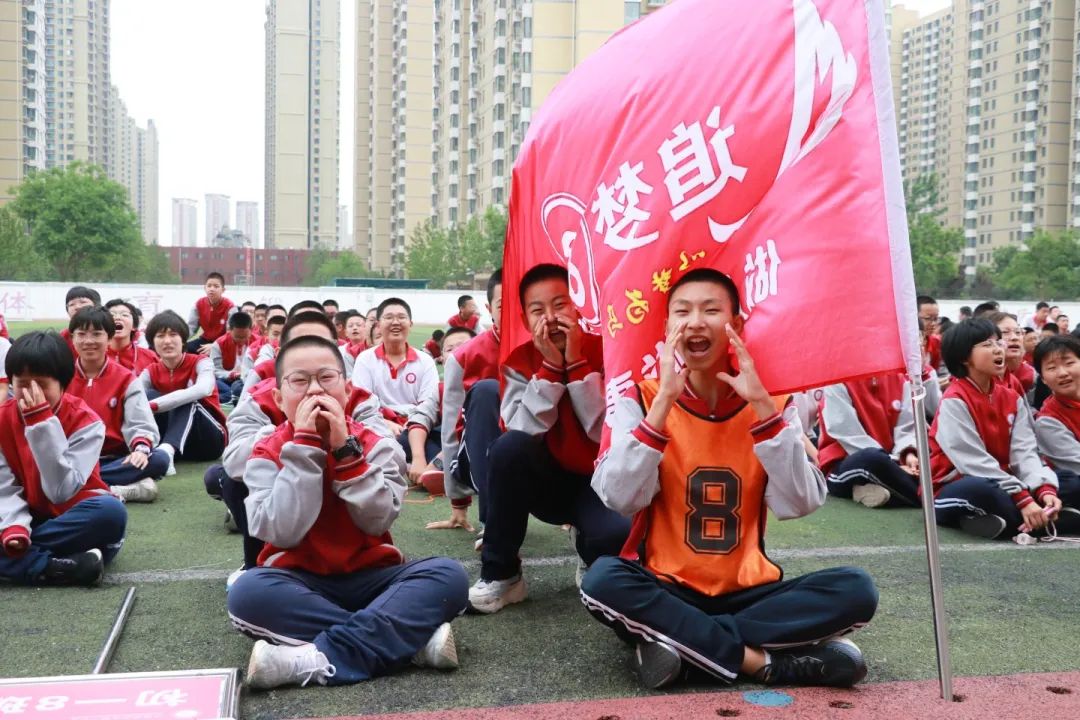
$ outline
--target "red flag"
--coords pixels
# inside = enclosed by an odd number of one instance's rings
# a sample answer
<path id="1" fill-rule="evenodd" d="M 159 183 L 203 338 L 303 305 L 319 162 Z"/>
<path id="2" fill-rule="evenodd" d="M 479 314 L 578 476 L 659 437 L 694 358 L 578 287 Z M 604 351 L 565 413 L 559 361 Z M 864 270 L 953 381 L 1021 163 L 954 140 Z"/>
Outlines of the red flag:
<path id="1" fill-rule="evenodd" d="M 913 282 L 901 185 L 884 18 L 880 0 L 679 0 L 616 34 L 561 82 L 536 114 L 514 167 L 504 268 L 503 355 L 530 338 L 522 325 L 516 288 L 523 273 L 540 262 L 566 264 L 572 293 L 589 330 L 602 335 L 609 406 L 634 380 L 655 375 L 669 288 L 686 271 L 709 266 L 730 275 L 741 290 L 746 340 L 766 389 L 776 394 L 904 368 L 918 377 L 920 365 Z"/>

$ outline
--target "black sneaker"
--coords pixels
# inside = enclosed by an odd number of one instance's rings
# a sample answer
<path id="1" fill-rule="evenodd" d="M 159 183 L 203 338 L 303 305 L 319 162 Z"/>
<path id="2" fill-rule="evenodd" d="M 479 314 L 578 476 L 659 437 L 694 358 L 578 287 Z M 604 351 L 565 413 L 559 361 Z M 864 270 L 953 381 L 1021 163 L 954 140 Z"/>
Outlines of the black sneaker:
<path id="1" fill-rule="evenodd" d="M 1080 510 L 1069 507 L 1063 507 L 1059 512 L 1057 517 L 1054 521 L 1054 525 L 1057 535 L 1062 536 L 1080 536 Z"/>
<path id="2" fill-rule="evenodd" d="M 851 640 L 842 639 L 771 654 L 771 663 L 758 672 L 757 679 L 767 685 L 851 687 L 861 681 L 867 674 L 867 668 L 861 652 Z"/>
<path id="3" fill-rule="evenodd" d="M 39 579 L 39 584 L 51 586 L 94 586 L 100 584 L 104 573 L 104 566 L 101 552 L 97 549 L 93 549 L 66 557 L 54 557 L 49 560 L 45 570 Z"/>
<path id="4" fill-rule="evenodd" d="M 991 514 L 973 515 L 964 516 L 960 521 L 959 526 L 962 531 L 980 537 L 988 539 L 995 539 L 1001 535 L 1004 531 L 1007 523 L 1002 517 Z"/>
<path id="5" fill-rule="evenodd" d="M 633 668 L 643 686 L 655 690 L 662 688 L 672 683 L 679 677 L 682 666 L 681 659 L 676 650 L 668 644 L 659 641 L 651 642 L 642 642 L 637 643 L 632 661 Z"/>

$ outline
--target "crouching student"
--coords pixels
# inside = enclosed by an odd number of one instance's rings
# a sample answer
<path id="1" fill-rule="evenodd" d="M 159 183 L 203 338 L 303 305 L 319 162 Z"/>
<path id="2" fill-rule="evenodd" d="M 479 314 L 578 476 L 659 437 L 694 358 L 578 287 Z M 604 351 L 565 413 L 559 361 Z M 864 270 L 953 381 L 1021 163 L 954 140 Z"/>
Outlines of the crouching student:
<path id="1" fill-rule="evenodd" d="M 350 684 L 390 673 L 412 662 L 441 669 L 456 668 L 457 655 L 449 622 L 466 608 L 467 576 L 458 562 L 440 557 L 406 563 L 388 532 L 400 511 L 405 491 L 403 452 L 394 439 L 378 436 L 346 416 L 348 382 L 336 341 L 304 336 L 284 345 L 276 361 L 276 399 L 288 421 L 256 445 L 243 477 L 251 492 L 245 502 L 251 533 L 267 543 L 259 555 L 259 567 L 243 574 L 227 595 L 230 618 L 237 629 L 257 639 L 247 671 L 247 684 L 258 689 L 291 684 Z"/>
<path id="2" fill-rule="evenodd" d="M 98 462 L 105 433 L 103 423 L 82 400 L 65 392 L 74 374 L 73 358 L 64 340 L 56 333 L 30 332 L 15 340 L 5 360 L 5 372 L 12 382 L 15 397 L 0 406 L 0 578 L 15 584 L 61 585 L 95 585 L 101 581 L 104 566 L 116 556 L 124 541 L 127 513 L 121 501 L 112 496 L 99 474 Z"/>
<path id="3" fill-rule="evenodd" d="M 818 463 L 827 480 L 829 492 L 836 496 L 849 499 L 870 508 L 889 506 L 919 507 L 918 484 L 918 463 L 915 451 L 915 428 L 910 385 L 902 373 L 892 373 L 825 387 L 821 416 Z M 936 375 L 931 375 L 930 382 L 936 385 Z"/>
<path id="4" fill-rule="evenodd" d="M 1039 342 L 1034 352 L 1035 367 L 1052 392 L 1052 396 L 1045 402 L 1035 418 L 1035 430 L 1039 451 L 1052 467 L 1058 479 L 1058 493 L 1063 502 L 1062 517 L 1072 514 L 1070 509 L 1080 505 L 1080 340 L 1072 335 L 1060 334 Z"/>
<path id="5" fill-rule="evenodd" d="M 159 439 L 158 429 L 142 384 L 130 371 L 108 357 L 107 349 L 115 328 L 110 313 L 102 308 L 86 307 L 77 312 L 70 322 L 69 329 L 79 355 L 75 362 L 75 374 L 66 392 L 82 399 L 104 423 L 105 434 L 100 463 L 100 473 L 103 480 L 117 497 L 129 502 L 153 502 L 159 494 L 155 480 L 165 475 L 170 464 L 167 452 L 154 448 Z"/>
<path id="6" fill-rule="evenodd" d="M 960 528 L 964 531 L 985 538 L 1011 537 L 1020 532 L 1043 533 L 1051 520 L 1064 535 L 1080 532 L 1080 514 L 1063 510 L 1056 476 L 1040 459 L 1030 410 L 1023 398 L 1001 381 L 1005 371 L 1005 353 L 999 330 L 991 321 L 982 318 L 958 323 L 947 331 L 942 340 L 942 356 L 954 380 L 944 394 L 939 410 L 930 430 L 931 468 L 935 490 L 935 511 L 938 524 Z"/>
<path id="7" fill-rule="evenodd" d="M 170 309 L 153 317 L 147 325 L 147 336 L 160 360 L 142 372 L 140 377 L 158 426 L 162 441 L 158 447 L 169 455 L 170 465 L 168 474 L 174 474 L 174 460 L 207 461 L 219 458 L 227 442 L 224 415 L 221 411 L 211 359 L 185 351 L 188 335 L 188 326 L 181 317 Z"/>
<path id="8" fill-rule="evenodd" d="M 604 555 L 617 555 L 631 527 L 628 520 L 604 505 L 589 484 L 598 451 L 605 411 L 601 337 L 583 332 L 577 310 L 570 297 L 566 268 L 543 263 L 526 272 L 519 285 L 522 321 L 532 334 L 532 340 L 515 349 L 502 368 L 504 388 L 500 412 L 507 431 L 490 446 L 485 530 L 480 578 L 469 590 L 470 606 L 479 613 L 495 613 L 507 605 L 524 600 L 528 593 L 518 553 L 525 538 L 530 514 L 549 524 L 571 524 L 576 553 L 586 566 Z"/>
<path id="9" fill-rule="evenodd" d="M 251 336 L 252 318 L 244 313 L 235 313 L 228 319 L 228 332 L 211 343 L 209 356 L 213 365 L 220 401 L 225 404 L 235 404 L 242 392 L 244 382 L 245 360 Z"/>
<path id="10" fill-rule="evenodd" d="M 486 492 L 488 472 L 488 450 L 500 434 L 499 360 L 502 293 L 502 268 L 490 275 L 487 287 L 487 308 L 493 320 L 493 327 L 454 350 L 445 353 L 441 428 L 445 491 L 451 502 L 451 518 L 447 520 L 429 523 L 426 529 L 445 529 L 462 528 L 472 532 L 473 528 L 467 519 L 472 494 L 478 495 L 478 514 L 481 525 L 477 540 L 477 550 L 482 544 L 483 524 L 486 520 Z"/>
<path id="11" fill-rule="evenodd" d="M 685 662 L 729 683 L 741 676 L 768 685 L 820 685 L 849 687 L 867 674 L 863 655 L 851 641 L 835 639 L 871 621 L 879 595 L 868 573 L 855 567 L 833 567 L 788 580 L 764 552 L 766 508 L 782 520 L 807 516 L 825 503 L 825 480 L 805 454 L 798 412 L 786 397 L 770 398 L 755 371 L 753 359 L 741 341 L 738 290 L 730 278 L 710 268 L 688 272 L 670 289 L 666 342 L 661 353 L 659 379 L 642 381 L 617 402 L 610 445 L 597 467 L 592 484 L 607 505 L 635 519 L 621 557 L 600 558 L 586 574 L 582 584 L 582 601 L 594 616 L 636 647 L 632 662 L 641 681 L 648 688 L 660 688 L 679 678 Z M 740 373 L 733 375 L 728 344 L 735 349 Z M 680 369 L 676 354 L 686 362 Z"/>

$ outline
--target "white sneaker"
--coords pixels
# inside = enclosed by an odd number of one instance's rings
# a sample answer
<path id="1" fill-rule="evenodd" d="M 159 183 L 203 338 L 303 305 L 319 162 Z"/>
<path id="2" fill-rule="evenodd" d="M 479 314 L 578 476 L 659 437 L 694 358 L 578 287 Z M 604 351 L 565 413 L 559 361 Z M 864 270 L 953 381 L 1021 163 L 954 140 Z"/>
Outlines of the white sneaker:
<path id="1" fill-rule="evenodd" d="M 240 532 L 240 530 L 233 515 L 230 510 L 226 509 L 224 523 L 224 527 L 227 533 L 236 534 Z"/>
<path id="2" fill-rule="evenodd" d="M 480 527 L 475 540 L 474 545 L 474 549 L 477 553 L 482 551 L 484 536 L 484 527 Z"/>
<path id="3" fill-rule="evenodd" d="M 235 583 L 247 570 L 242 566 L 231 573 L 228 577 L 226 583 L 226 592 L 230 592 L 231 588 Z"/>
<path id="4" fill-rule="evenodd" d="M 578 589 L 581 590 L 582 581 L 585 574 L 590 566 L 578 555 L 575 574 L 575 582 Z M 576 527 L 571 526 L 568 530 L 571 548 L 575 555 L 578 553 L 576 543 L 578 533 Z"/>
<path id="5" fill-rule="evenodd" d="M 177 472 L 173 458 L 170 455 L 169 463 L 168 467 L 165 473 L 165 476 L 176 476 Z"/>
<path id="6" fill-rule="evenodd" d="M 124 485 L 113 486 L 111 489 L 114 495 L 118 496 L 126 503 L 150 503 L 155 501 L 158 496 L 158 488 L 156 482 L 151 478 L 146 478 L 135 483 Z"/>
<path id="7" fill-rule="evenodd" d="M 426 667 L 444 671 L 457 669 L 459 664 L 453 632 L 450 623 L 443 623 L 435 632 L 424 647 L 414 655 L 412 662 L 419 667 Z"/>
<path id="8" fill-rule="evenodd" d="M 852 499 L 856 502 L 868 508 L 879 508 L 887 504 L 891 498 L 891 494 L 889 490 L 883 486 L 875 483 L 864 483 L 866 484 L 855 485 L 852 490 Z"/>
<path id="9" fill-rule="evenodd" d="M 527 596 L 527 587 L 523 577 L 520 572 L 510 579 L 490 581 L 478 580 L 469 590 L 469 603 L 474 611 L 484 614 L 491 614 L 497 612 L 507 605 L 523 601 Z"/>
<path id="10" fill-rule="evenodd" d="M 167 454 L 169 459 L 169 464 L 165 476 L 176 476 L 176 471 L 174 459 L 176 449 L 167 443 L 163 443 L 157 447 Z"/>
<path id="11" fill-rule="evenodd" d="M 336 669 L 323 653 L 319 652 L 314 644 L 308 643 L 298 646 L 284 646 L 274 645 L 260 639 L 254 645 L 249 661 L 246 677 L 247 685 L 252 688 L 268 689 L 290 684 L 297 684 L 304 686 L 313 681 L 320 685 L 325 685 L 328 679 L 336 675 Z"/>

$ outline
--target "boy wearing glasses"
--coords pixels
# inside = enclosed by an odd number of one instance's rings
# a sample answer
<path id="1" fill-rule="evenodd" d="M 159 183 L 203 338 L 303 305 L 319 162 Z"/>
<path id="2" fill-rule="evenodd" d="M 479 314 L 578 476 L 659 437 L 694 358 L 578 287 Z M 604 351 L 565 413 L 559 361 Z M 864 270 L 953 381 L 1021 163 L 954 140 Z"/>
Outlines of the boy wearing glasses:
<path id="1" fill-rule="evenodd" d="M 466 607 L 467 577 L 459 563 L 440 557 L 406 563 L 388 531 L 401 509 L 405 489 L 403 452 L 394 440 L 381 437 L 347 417 L 348 386 L 338 345 L 322 337 L 300 337 L 283 346 L 276 360 L 276 399 L 287 421 L 256 445 L 243 477 L 250 491 L 245 503 L 250 533 L 267 542 L 259 556 L 259 567 L 242 574 L 228 593 L 228 610 L 235 628 L 257 639 L 247 671 L 247 684 L 257 689 L 292 684 L 351 684 L 396 671 L 411 662 L 441 669 L 456 668 L 457 657 L 449 622 Z"/>

